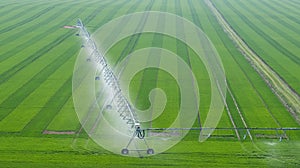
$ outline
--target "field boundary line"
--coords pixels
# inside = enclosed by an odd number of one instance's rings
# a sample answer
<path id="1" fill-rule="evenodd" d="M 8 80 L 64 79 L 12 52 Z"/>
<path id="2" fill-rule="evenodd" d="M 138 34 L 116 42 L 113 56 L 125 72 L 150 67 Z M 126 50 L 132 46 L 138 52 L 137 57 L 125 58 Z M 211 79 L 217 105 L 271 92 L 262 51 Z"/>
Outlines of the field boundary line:
<path id="1" fill-rule="evenodd" d="M 257 95 L 259 96 L 259 98 L 263 104 L 264 106 L 272 117 L 272 118 L 276 123 L 279 127 L 282 127 L 279 121 L 278 120 L 271 111 L 268 105 L 265 100 L 262 96 L 262 95 L 255 86 L 251 80 L 249 76 L 246 72 L 238 62 L 235 57 L 232 57 L 233 59 L 237 64 L 245 75 L 245 76 Z"/>
<path id="2" fill-rule="evenodd" d="M 225 107 L 226 112 L 227 110 L 227 114 L 233 127 L 236 128 L 237 128 L 236 124 L 234 120 L 233 113 L 234 112 L 230 111 L 230 108 L 226 100 L 225 94 L 224 96 L 220 91 Z M 200 23 L 198 15 L 193 15 L 193 22 L 196 23 L 200 24 Z M 191 1 L 189 0 L 189 4 L 191 11 L 194 11 L 192 12 L 196 13 L 195 9 Z M 237 129 L 234 130 L 236 135 L 239 141 L 240 139 L 241 141 L 240 135 L 240 131 L 239 133 Z M 226 90 L 230 89 L 228 87 L 227 80 L 226 82 Z M 221 89 L 218 83 L 217 82 L 218 90 L 222 90 Z M 231 96 L 232 100 L 234 99 Z M 210 22 L 209 20 L 210 24 L 213 24 Z"/>
<path id="3" fill-rule="evenodd" d="M 299 116 L 300 110 L 300 98 L 297 93 L 295 93 L 285 81 L 281 79 L 281 77 L 274 71 L 253 51 L 235 31 L 229 24 L 218 10 L 210 0 L 205 0 L 205 2 L 217 19 L 219 23 L 227 34 L 233 41 L 242 54 L 251 65 L 254 69 L 263 79 L 272 91 L 279 99 L 285 107 L 292 115 L 300 125 L 300 120 Z"/>
<path id="4" fill-rule="evenodd" d="M 265 100 L 262 96 L 261 94 L 255 86 L 251 80 L 248 74 L 245 70 L 241 65 L 237 59 L 237 57 L 232 57 L 232 58 L 234 61 L 244 74 L 247 80 L 252 87 L 255 92 L 261 101 L 268 111 L 272 118 L 276 123 L 279 127 L 282 127 L 278 120 L 276 119 L 274 115 L 271 111 L 268 105 Z M 241 116 L 242 114 L 238 106 L 238 102 L 237 104 L 236 100 L 233 100 L 236 107 L 237 107 L 238 113 L 240 113 Z M 234 95 L 231 91 L 230 89 L 230 95 L 231 95 L 235 96 Z M 225 45 L 228 51 L 231 50 Z M 225 42 L 221 39 L 224 42 L 222 43 L 227 43 Z M 229 83 L 228 86 L 229 87 L 230 87 Z M 252 68 L 251 65 L 250 68 Z M 241 119 L 243 120 L 245 119 Z M 245 121 L 241 121 L 243 122 Z M 255 74 L 255 71 L 254 72 Z M 247 126 L 246 127 L 247 129 Z"/>
<path id="5" fill-rule="evenodd" d="M 237 102 L 232 92 L 231 91 L 230 87 L 228 85 L 226 80 L 226 84 L 227 90 L 230 95 L 230 97 L 231 97 L 236 108 L 241 119 L 243 124 L 245 127 L 246 128 L 248 128 L 248 127 L 244 118 L 241 112 Z M 253 139 L 253 138 L 249 130 L 247 129 L 247 133 L 249 136 L 252 141 Z"/>
<path id="6" fill-rule="evenodd" d="M 238 127 L 234 128 L 230 127 L 218 127 L 214 128 L 208 127 L 200 127 L 202 128 L 197 127 L 194 127 L 190 128 L 149 128 L 144 130 L 199 130 L 199 129 L 203 130 L 207 129 L 224 130 L 255 130 L 285 130 L 300 131 L 300 127 L 244 127 Z"/>
<path id="7" fill-rule="evenodd" d="M 237 128 L 231 113 L 230 110 L 230 109 L 226 101 L 226 99 L 223 94 L 224 93 L 220 92 L 223 100 L 224 102 L 225 107 L 228 115 L 234 128 L 236 129 L 234 130 L 237 136 L 238 140 L 240 140 L 240 136 L 238 130 L 235 128 Z M 218 84 L 218 86 L 219 91 L 220 89 Z M 227 87 L 227 84 L 226 85 Z M 228 88 L 227 89 L 228 91 Z"/>

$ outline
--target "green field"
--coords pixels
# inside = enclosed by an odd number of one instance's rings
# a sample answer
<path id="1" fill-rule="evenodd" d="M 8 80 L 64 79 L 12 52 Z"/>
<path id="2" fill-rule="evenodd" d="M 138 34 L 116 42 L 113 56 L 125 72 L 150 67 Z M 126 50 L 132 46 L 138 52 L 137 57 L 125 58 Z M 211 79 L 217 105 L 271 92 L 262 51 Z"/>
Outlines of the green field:
<path id="1" fill-rule="evenodd" d="M 179 143 L 167 151 L 154 156 L 143 158 L 130 158 L 110 153 L 97 145 L 86 135 L 90 133 L 82 130 L 74 108 L 72 94 L 72 78 L 74 65 L 82 43 L 80 37 L 76 36 L 78 30 L 62 28 L 63 26 L 76 24 L 77 18 L 81 19 L 91 34 L 112 19 L 131 13 L 152 10 L 172 13 L 186 18 L 202 29 L 216 48 L 222 60 L 227 80 L 226 107 L 218 126 L 220 128 L 300 128 L 299 124 L 271 90 L 269 86 L 245 58 L 234 42 L 223 29 L 216 17 L 204 0 L 128 0 L 112 1 L 108 0 L 76 1 L 44 1 L 40 0 L 8 1 L 0 0 L 0 42 L 0 167 L 164 167 L 300 167 L 300 130 L 280 131 L 259 129 L 249 131 L 243 130 L 216 130 L 208 140 L 202 143 L 198 142 L 199 131 L 192 131 Z M 211 0 L 214 6 L 240 38 L 299 96 L 300 92 L 300 54 L 300 35 L 299 2 L 295 0 L 254 0 L 250 1 L 234 0 Z M 180 56 L 192 69 L 198 82 L 200 98 L 200 105 L 198 117 L 193 126 L 199 128 L 204 123 L 209 109 L 211 96 L 209 75 L 203 63 L 192 49 L 183 42 L 170 36 L 154 33 L 142 33 L 125 38 L 111 48 L 106 57 L 113 66 L 119 63 L 129 54 L 139 49 L 150 47 L 157 47 L 169 50 Z M 174 78 L 162 70 L 150 68 L 138 73 L 130 83 L 130 97 L 136 108 L 147 109 L 150 105 L 148 95 L 151 90 L 158 87 L 165 91 L 168 101 L 163 114 L 155 120 L 144 124 L 156 128 L 166 128 L 173 121 L 179 108 L 180 92 Z M 175 31 L 188 33 L 190 31 L 179 25 Z M 44 134 L 45 131 L 54 131 L 62 134 Z M 139 24 L 143 30 L 142 19 Z"/>

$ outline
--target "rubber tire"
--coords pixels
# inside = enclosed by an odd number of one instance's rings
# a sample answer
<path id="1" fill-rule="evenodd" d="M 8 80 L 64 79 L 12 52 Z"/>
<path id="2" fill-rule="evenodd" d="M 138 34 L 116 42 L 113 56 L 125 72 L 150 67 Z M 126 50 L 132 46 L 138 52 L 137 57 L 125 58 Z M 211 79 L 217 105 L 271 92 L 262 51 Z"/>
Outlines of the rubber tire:
<path id="1" fill-rule="evenodd" d="M 154 150 L 152 149 L 148 149 L 147 152 L 147 154 L 154 154 Z"/>
<path id="2" fill-rule="evenodd" d="M 124 155 L 128 155 L 129 154 L 129 150 L 125 148 L 126 149 L 122 149 L 121 153 Z"/>

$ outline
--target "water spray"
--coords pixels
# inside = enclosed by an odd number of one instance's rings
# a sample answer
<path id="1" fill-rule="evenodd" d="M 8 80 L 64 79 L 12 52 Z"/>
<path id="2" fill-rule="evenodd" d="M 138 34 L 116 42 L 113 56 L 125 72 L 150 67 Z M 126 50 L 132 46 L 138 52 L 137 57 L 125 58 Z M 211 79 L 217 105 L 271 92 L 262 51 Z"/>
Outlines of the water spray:
<path id="1" fill-rule="evenodd" d="M 129 154 L 129 146 L 136 137 L 144 142 L 147 148 L 146 150 L 138 149 L 131 151 L 147 151 L 147 154 L 154 154 L 154 150 L 149 147 L 145 139 L 145 130 L 141 128 L 141 125 L 138 119 L 138 117 L 135 111 L 132 107 L 127 99 L 123 94 L 118 79 L 114 73 L 112 69 L 107 62 L 104 56 L 98 49 L 95 43 L 92 39 L 90 33 L 89 33 L 80 19 L 78 19 L 76 27 L 80 29 L 80 34 L 85 44 L 81 46 L 86 48 L 90 51 L 90 55 L 88 55 L 94 59 L 89 58 L 88 61 L 95 60 L 99 70 L 103 74 L 103 78 L 106 86 L 109 86 L 113 93 L 113 98 L 112 100 L 116 106 L 116 109 L 122 119 L 126 121 L 126 124 L 130 126 L 130 129 L 134 129 L 133 134 L 126 147 L 120 151 L 124 155 Z"/>

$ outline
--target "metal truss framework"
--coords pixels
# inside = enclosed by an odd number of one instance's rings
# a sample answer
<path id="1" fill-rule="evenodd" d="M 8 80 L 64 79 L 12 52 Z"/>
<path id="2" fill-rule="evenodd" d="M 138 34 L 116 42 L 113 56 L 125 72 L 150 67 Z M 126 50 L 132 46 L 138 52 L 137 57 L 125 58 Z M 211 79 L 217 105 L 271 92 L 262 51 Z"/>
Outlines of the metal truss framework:
<path id="1" fill-rule="evenodd" d="M 128 148 L 131 143 L 135 137 L 137 137 L 145 142 L 146 145 L 148 149 L 146 150 L 148 154 L 154 154 L 154 150 L 149 148 L 149 147 L 145 139 L 144 140 L 145 134 L 145 130 L 142 129 L 136 113 L 132 107 L 129 102 L 123 94 L 121 89 L 119 85 L 118 79 L 114 73 L 112 69 L 108 64 L 103 54 L 98 50 L 96 45 L 94 41 L 92 39 L 90 33 L 89 33 L 80 19 L 78 19 L 76 27 L 80 29 L 80 33 L 83 38 L 85 42 L 86 46 L 83 45 L 82 47 L 87 47 L 92 50 L 91 51 L 90 57 L 94 58 L 95 61 L 100 68 L 100 72 L 103 73 L 104 80 L 107 85 L 107 86 L 112 87 L 111 88 L 113 92 L 113 101 L 115 102 L 117 111 L 122 119 L 126 121 L 126 122 L 131 128 L 135 130 L 133 133 L 132 137 L 125 148 L 120 152 L 123 154 L 128 154 L 129 151 Z M 141 151 L 138 148 L 137 151 Z M 91 59 L 88 60 L 91 61 Z"/>

